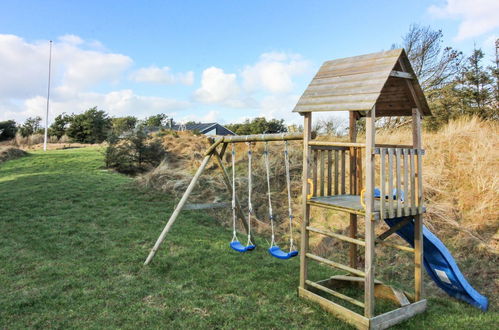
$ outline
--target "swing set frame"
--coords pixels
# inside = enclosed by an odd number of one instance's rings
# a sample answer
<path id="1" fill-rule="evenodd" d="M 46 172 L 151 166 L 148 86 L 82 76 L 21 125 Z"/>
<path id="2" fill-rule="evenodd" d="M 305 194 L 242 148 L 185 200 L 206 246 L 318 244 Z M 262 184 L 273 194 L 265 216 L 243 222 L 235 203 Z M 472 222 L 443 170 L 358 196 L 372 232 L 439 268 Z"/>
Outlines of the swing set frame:
<path id="1" fill-rule="evenodd" d="M 215 139 L 211 139 L 212 143 L 205 153 L 204 158 L 179 202 L 176 206 L 168 221 L 150 252 L 144 264 L 147 265 L 151 262 L 180 213 L 185 207 L 187 201 L 195 186 L 210 160 L 213 158 L 221 171 L 224 183 L 228 191 L 232 194 L 232 183 L 227 170 L 223 162 L 223 157 L 229 144 L 238 143 L 273 142 L 297 140 L 303 140 L 303 133 L 279 133 L 277 134 L 264 134 L 233 136 L 223 136 Z M 237 217 L 241 222 L 247 234 L 249 230 L 248 223 L 243 211 L 236 191 L 235 198 L 235 209 Z"/>

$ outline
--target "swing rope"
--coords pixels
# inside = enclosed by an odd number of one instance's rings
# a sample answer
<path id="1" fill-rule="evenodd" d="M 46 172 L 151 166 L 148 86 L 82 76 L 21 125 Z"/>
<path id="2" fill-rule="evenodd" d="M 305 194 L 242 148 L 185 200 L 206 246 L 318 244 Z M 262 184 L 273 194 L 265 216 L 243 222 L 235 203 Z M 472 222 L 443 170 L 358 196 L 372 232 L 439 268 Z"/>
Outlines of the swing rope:
<path id="1" fill-rule="evenodd" d="M 236 230 L 236 198 L 235 173 L 235 150 L 234 143 L 231 144 L 232 150 L 231 155 L 233 156 L 231 157 L 232 163 L 232 200 L 233 226 L 233 234 L 232 241 L 230 242 L 238 241 Z"/>
<path id="2" fill-rule="evenodd" d="M 251 142 L 247 142 L 248 148 L 248 211 L 249 209 L 248 216 L 248 235 L 247 246 L 254 245 L 251 240 L 251 217 L 253 213 L 252 198 L 252 147 Z"/>
<path id="3" fill-rule="evenodd" d="M 298 251 L 294 250 L 293 236 L 292 225 L 293 213 L 292 215 L 291 196 L 290 169 L 289 162 L 288 146 L 287 141 L 285 141 L 284 156 L 285 160 L 286 178 L 287 191 L 288 203 L 288 209 L 290 232 L 290 237 L 289 252 L 285 252 L 277 245 L 275 241 L 274 220 L 274 216 L 272 208 L 271 196 L 270 179 L 270 166 L 268 144 L 267 142 L 265 143 L 264 156 L 266 171 L 267 185 L 268 193 L 269 215 L 271 224 L 272 236 L 271 245 L 268 250 L 271 255 L 277 258 L 282 259 L 289 259 L 298 255 Z"/>
<path id="4" fill-rule="evenodd" d="M 293 219 L 292 207 L 291 192 L 290 166 L 289 158 L 288 145 L 288 141 L 285 141 L 285 150 L 284 148 L 285 164 L 286 178 L 288 205 L 289 226 L 290 234 L 290 243 L 289 250 L 290 252 L 294 251 L 293 231 L 293 227 L 292 223 Z"/>
<path id="5" fill-rule="evenodd" d="M 268 142 L 265 142 L 264 157 L 266 169 L 267 186 L 268 190 L 267 196 L 268 194 L 269 215 L 270 220 L 271 224 L 271 247 L 275 246 L 275 240 L 274 223 L 274 219 L 272 206 L 271 197 L 270 176 L 270 165 L 268 151 Z"/>

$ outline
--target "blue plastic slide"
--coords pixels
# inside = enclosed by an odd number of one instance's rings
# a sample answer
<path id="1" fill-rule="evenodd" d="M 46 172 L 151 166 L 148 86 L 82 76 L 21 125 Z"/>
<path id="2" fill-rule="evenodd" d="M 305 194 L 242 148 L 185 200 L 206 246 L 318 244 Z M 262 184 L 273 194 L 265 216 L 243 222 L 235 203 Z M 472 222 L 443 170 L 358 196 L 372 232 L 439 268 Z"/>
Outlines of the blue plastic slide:
<path id="1" fill-rule="evenodd" d="M 429 275 L 438 286 L 450 295 L 456 298 L 464 301 L 484 311 L 488 309 L 488 300 L 474 289 L 467 281 L 459 269 L 453 257 L 443 243 L 429 230 L 424 225 L 423 230 L 424 265 Z M 414 219 L 396 232 L 400 236 L 412 246 L 414 246 Z M 385 222 L 391 227 L 404 219 L 402 218 L 395 218 L 391 219 L 385 219 Z"/>

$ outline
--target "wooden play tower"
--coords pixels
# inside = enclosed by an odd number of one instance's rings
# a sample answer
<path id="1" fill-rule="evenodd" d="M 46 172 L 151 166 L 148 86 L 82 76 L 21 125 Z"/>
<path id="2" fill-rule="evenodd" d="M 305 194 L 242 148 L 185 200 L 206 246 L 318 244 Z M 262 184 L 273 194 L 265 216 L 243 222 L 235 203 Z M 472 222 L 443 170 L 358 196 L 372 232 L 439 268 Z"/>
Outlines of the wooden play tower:
<path id="1" fill-rule="evenodd" d="M 398 49 L 377 53 L 328 61 L 323 64 L 299 100 L 294 110 L 304 117 L 303 154 L 303 219 L 301 235 L 299 295 L 320 305 L 338 317 L 362 329 L 382 329 L 403 321 L 425 310 L 427 301 L 423 297 L 422 263 L 423 259 L 423 226 L 422 215 L 425 211 L 423 204 L 421 123 L 422 115 L 429 115 L 430 111 L 424 95 L 404 50 Z M 375 245 L 403 250 L 414 254 L 414 294 L 408 294 L 383 284 L 375 279 Z M 325 111 L 348 111 L 350 120 L 350 142 L 329 142 L 313 139 L 311 133 L 312 113 Z M 413 145 L 385 145 L 376 143 L 375 119 L 388 116 L 412 116 Z M 349 243 L 349 266 L 311 253 L 309 247 L 310 234 L 323 235 Z M 314 227 L 310 220 L 311 207 L 336 210 L 349 216 L 349 235 L 343 235 Z M 308 265 L 312 260 L 347 272 L 345 276 L 336 276 L 317 282 L 308 279 Z M 383 240 L 411 221 L 414 222 L 414 247 L 403 246 Z M 375 315 L 375 297 L 391 299 L 399 304 L 399 308 L 380 315 Z M 364 301 L 357 300 L 337 291 L 336 286 L 359 285 L 364 287 Z M 398 223 L 377 237 L 374 228 L 390 218 Z M 365 143 L 357 143 L 357 120 L 365 118 Z M 363 308 L 363 315 L 346 308 L 349 303 Z M 365 233 L 359 233 L 357 223 L 359 218 L 364 220 Z M 358 265 L 360 247 L 364 247 L 364 265 Z M 332 301 L 337 299 L 345 301 L 345 305 Z"/>

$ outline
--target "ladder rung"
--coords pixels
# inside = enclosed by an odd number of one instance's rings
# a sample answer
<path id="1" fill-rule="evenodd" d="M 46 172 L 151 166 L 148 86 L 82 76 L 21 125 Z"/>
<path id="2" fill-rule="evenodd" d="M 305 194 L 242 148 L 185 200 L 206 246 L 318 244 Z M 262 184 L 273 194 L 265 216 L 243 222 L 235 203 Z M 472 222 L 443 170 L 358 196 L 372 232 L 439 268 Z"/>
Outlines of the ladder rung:
<path id="1" fill-rule="evenodd" d="M 342 240 L 352 243 L 362 246 L 366 246 L 364 241 L 353 238 L 343 235 L 339 234 L 329 231 L 327 231 L 320 229 L 308 226 L 307 225 L 306 229 L 312 232 L 318 233 L 324 235 Z"/>
<path id="2" fill-rule="evenodd" d="M 364 308 L 365 304 L 355 299 L 328 288 L 309 280 L 306 280 L 306 284 L 320 290 L 330 294 L 338 298 L 342 299 L 360 307 Z"/>
<path id="3" fill-rule="evenodd" d="M 365 272 L 361 271 L 345 265 L 338 263 L 310 253 L 306 253 L 306 257 L 307 257 L 314 260 L 328 265 L 332 267 L 344 270 L 349 272 L 350 273 L 363 277 L 365 277 Z"/>

